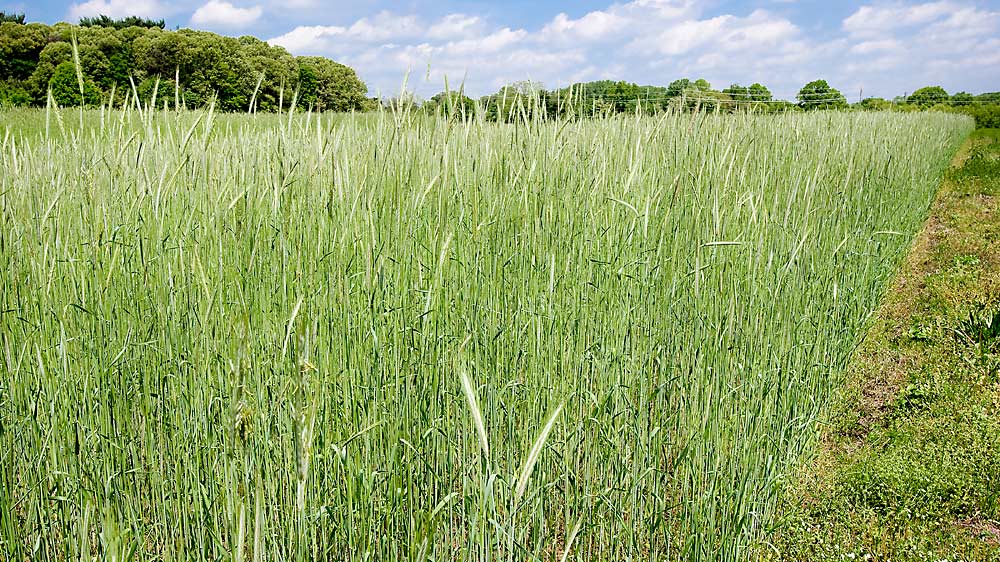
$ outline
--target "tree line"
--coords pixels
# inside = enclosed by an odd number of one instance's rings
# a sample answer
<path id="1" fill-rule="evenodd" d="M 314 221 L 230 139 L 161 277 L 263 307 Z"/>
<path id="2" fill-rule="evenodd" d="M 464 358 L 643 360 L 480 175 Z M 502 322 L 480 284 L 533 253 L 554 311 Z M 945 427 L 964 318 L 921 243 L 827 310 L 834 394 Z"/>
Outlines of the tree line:
<path id="1" fill-rule="evenodd" d="M 708 80 L 683 78 L 673 81 L 667 86 L 641 86 L 633 83 L 606 80 L 575 84 L 566 88 L 546 90 L 536 83 L 520 82 L 502 87 L 498 92 L 482 97 L 477 101 L 488 119 L 511 122 L 530 117 L 602 116 L 612 114 L 659 113 L 667 110 L 700 111 L 727 113 L 742 111 L 762 113 L 821 110 L 950 111 L 966 113 L 973 116 L 980 127 L 1000 127 L 1000 92 L 973 95 L 962 91 L 951 96 L 940 86 L 924 87 L 910 94 L 889 100 L 871 97 L 852 104 L 848 102 L 844 94 L 824 80 L 810 81 L 798 91 L 795 102 L 775 99 L 767 87 L 759 83 L 748 85 L 733 84 L 721 90 L 713 89 Z M 407 100 L 394 99 L 385 103 L 390 105 L 404 103 L 426 112 L 471 115 L 476 101 L 458 92 L 442 92 L 421 103 L 412 97 Z"/>
<path id="2" fill-rule="evenodd" d="M 23 15 L 0 13 L 0 105 L 45 106 L 50 90 L 55 102 L 63 106 L 102 105 L 115 91 L 118 104 L 136 97 L 148 104 L 158 91 L 157 103 L 196 109 L 214 103 L 217 109 L 228 111 L 274 111 L 291 105 L 293 97 L 298 106 L 323 111 L 369 110 L 374 104 L 367 96 L 367 87 L 349 67 L 321 57 L 294 57 L 287 51 L 250 36 L 236 38 L 187 29 L 166 31 L 163 22 L 132 17 L 116 20 L 107 17 L 85 18 L 78 25 L 25 23 Z M 72 42 L 76 41 L 84 85 L 82 93 L 76 72 Z"/>
<path id="3" fill-rule="evenodd" d="M 64 106 L 101 105 L 115 92 L 120 103 L 134 98 L 149 104 L 158 93 L 159 105 L 199 108 L 211 103 L 223 111 L 276 111 L 291 105 L 293 97 L 298 107 L 324 111 L 366 111 L 381 105 L 458 116 L 472 116 L 478 107 L 487 120 L 512 122 L 527 118 L 595 117 L 616 114 L 655 113 L 670 110 L 720 112 L 752 111 L 762 113 L 823 109 L 827 110 L 960 111 L 974 116 L 979 126 L 1000 127 L 1000 92 L 975 95 L 963 92 L 951 95 L 939 86 L 929 86 L 892 100 L 871 97 L 850 105 L 843 94 L 824 80 L 811 81 L 800 89 L 794 102 L 774 99 L 770 89 L 759 83 L 715 89 L 707 80 L 683 78 L 662 86 L 607 80 L 580 83 L 550 91 L 533 82 L 516 82 L 476 101 L 459 91 L 442 92 L 422 102 L 411 94 L 381 100 L 366 98 L 367 88 L 352 68 L 321 57 L 294 57 L 285 50 L 250 36 L 235 38 L 186 29 L 166 31 L 164 21 L 130 17 L 118 20 L 103 16 L 80 19 L 79 25 L 26 23 L 23 15 L 0 13 L 0 106 L 45 106 L 50 91 L 54 102 Z M 73 54 L 73 40 L 77 45 L 83 80 L 82 94 Z"/>

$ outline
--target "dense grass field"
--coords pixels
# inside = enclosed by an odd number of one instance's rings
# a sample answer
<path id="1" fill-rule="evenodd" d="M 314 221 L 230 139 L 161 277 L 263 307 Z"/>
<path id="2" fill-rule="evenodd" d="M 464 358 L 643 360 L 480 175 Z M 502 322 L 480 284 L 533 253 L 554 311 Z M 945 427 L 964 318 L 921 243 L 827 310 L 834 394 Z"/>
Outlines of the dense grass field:
<path id="1" fill-rule="evenodd" d="M 921 224 L 950 157 L 973 126 L 968 118 L 942 114 L 809 113 L 774 116 L 688 114 L 573 122 L 467 123 L 402 115 L 250 117 L 201 113 L 67 112 L 0 114 L 0 530 L 1 559 L 212 560 L 738 560 L 767 547 L 786 476 L 815 440 L 820 419 L 872 311 Z"/>

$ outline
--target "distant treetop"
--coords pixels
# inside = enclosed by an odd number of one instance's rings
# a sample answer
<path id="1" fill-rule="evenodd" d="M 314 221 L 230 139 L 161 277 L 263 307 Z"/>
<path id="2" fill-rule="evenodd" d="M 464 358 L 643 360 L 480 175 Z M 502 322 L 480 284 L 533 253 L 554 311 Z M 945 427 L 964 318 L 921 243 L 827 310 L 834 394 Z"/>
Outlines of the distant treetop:
<path id="1" fill-rule="evenodd" d="M 165 29 L 165 22 L 163 19 L 157 20 L 153 20 L 142 18 L 135 16 L 130 16 L 120 19 L 115 20 L 105 15 L 101 15 L 96 17 L 85 17 L 80 19 L 79 25 L 83 27 L 104 27 L 118 29 L 124 29 L 129 27 L 154 28 Z"/>
<path id="2" fill-rule="evenodd" d="M 805 85 L 796 96 L 800 107 L 807 110 L 820 109 L 837 109 L 847 107 L 846 99 L 840 91 L 830 86 L 826 80 L 815 80 Z"/>
<path id="3" fill-rule="evenodd" d="M 759 83 L 755 83 L 748 87 L 742 86 L 738 84 L 733 84 L 722 91 L 738 102 L 768 102 L 772 100 L 772 94 L 768 88 Z"/>
<path id="4" fill-rule="evenodd" d="M 10 13 L 10 14 L 0 11 L 0 23 L 7 23 L 7 22 L 19 24 L 25 24 L 25 14 L 20 14 Z"/>
<path id="5" fill-rule="evenodd" d="M 907 102 L 922 107 L 928 107 L 940 103 L 947 102 L 950 98 L 948 93 L 941 86 L 927 86 L 917 90 L 907 98 Z"/>

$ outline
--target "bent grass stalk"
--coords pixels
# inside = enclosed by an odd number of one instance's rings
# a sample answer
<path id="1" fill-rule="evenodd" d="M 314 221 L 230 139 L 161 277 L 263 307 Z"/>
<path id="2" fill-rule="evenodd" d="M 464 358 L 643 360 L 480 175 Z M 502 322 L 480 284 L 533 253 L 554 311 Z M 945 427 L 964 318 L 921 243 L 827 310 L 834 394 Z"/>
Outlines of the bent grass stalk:
<path id="1" fill-rule="evenodd" d="M 514 494 L 514 503 L 518 504 L 523 496 L 535 465 L 539 458 L 551 431 L 555 425 L 564 405 L 560 404 L 551 414 L 539 432 L 526 458 L 515 487 Z"/>
<path id="2" fill-rule="evenodd" d="M 489 465 L 490 454 L 488 438 L 476 395 L 475 389 L 465 370 L 461 369 L 459 373 L 463 392 L 466 398 L 479 442 L 483 452 L 484 458 Z"/>

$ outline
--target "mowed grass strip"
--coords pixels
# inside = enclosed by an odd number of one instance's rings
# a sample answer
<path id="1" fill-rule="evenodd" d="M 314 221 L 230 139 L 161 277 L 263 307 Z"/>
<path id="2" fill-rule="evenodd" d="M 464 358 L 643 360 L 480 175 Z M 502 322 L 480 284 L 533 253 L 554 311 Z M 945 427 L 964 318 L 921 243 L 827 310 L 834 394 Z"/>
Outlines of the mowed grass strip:
<path id="1" fill-rule="evenodd" d="M 1000 560 L 1000 130 L 979 130 L 971 137 L 947 175 L 926 226 L 848 372 L 850 382 L 816 461 L 803 467 L 789 523 L 779 540 L 784 560 Z"/>
<path id="2" fill-rule="evenodd" d="M 333 117 L 303 113 L 266 117 L 119 110 L 83 113 L 53 109 L 13 114 L 0 148 L 0 549 L 7 559 L 315 560 L 512 560 L 745 559 L 769 536 L 789 471 L 816 441 L 816 425 L 866 323 L 922 222 L 950 158 L 973 124 L 965 117 L 941 114 L 664 115 L 660 117 L 506 124 L 414 117 L 404 113 Z"/>

